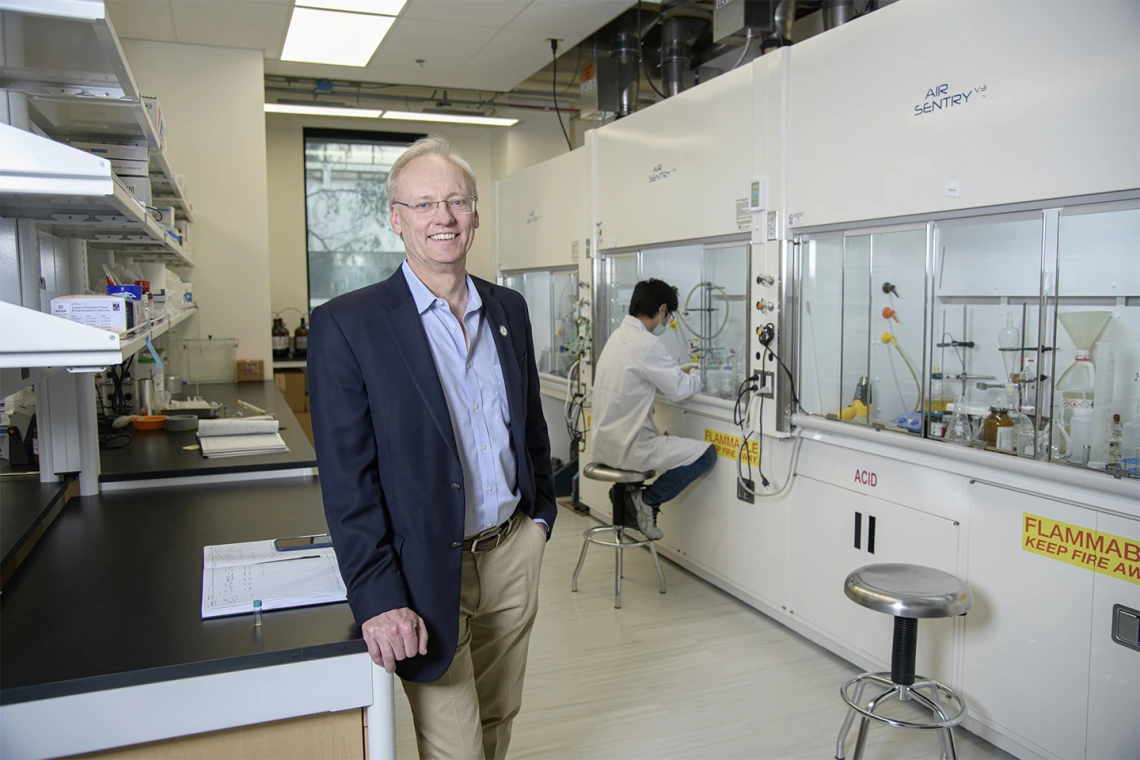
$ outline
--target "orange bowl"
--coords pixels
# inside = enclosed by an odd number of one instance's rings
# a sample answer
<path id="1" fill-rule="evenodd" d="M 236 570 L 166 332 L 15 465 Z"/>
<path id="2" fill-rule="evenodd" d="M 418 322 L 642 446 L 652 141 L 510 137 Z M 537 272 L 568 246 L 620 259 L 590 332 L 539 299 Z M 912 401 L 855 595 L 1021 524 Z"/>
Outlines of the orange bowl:
<path id="1" fill-rule="evenodd" d="M 161 415 L 143 416 L 133 415 L 130 419 L 136 430 L 159 430 L 163 429 L 165 423 L 166 417 Z"/>

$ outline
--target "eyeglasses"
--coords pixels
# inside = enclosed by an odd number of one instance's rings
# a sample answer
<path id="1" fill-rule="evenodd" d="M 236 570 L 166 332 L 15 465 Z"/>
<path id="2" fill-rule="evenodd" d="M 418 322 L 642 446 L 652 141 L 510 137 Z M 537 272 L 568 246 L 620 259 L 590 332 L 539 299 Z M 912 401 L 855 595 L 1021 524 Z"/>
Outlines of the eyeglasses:
<path id="1" fill-rule="evenodd" d="M 476 207 L 477 197 L 467 197 L 463 198 L 454 198 L 437 201 L 422 201 L 414 203 L 406 203 L 392 200 L 392 204 L 408 207 L 415 215 L 426 216 L 434 215 L 440 203 L 446 204 L 449 211 L 454 214 L 465 215 L 473 213 Z"/>

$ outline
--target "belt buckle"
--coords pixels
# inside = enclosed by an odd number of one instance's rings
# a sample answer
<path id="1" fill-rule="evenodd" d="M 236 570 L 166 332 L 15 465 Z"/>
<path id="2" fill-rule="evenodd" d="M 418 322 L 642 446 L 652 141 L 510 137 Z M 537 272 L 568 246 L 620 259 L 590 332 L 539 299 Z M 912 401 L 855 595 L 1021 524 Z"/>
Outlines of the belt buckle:
<path id="1" fill-rule="evenodd" d="M 501 528 L 498 532 L 492 535 L 477 539 L 472 542 L 471 553 L 477 553 L 489 551 L 495 549 L 501 542 L 504 531 Z M 480 543 L 491 540 L 495 541 L 494 545 L 487 548 L 480 548 Z"/>

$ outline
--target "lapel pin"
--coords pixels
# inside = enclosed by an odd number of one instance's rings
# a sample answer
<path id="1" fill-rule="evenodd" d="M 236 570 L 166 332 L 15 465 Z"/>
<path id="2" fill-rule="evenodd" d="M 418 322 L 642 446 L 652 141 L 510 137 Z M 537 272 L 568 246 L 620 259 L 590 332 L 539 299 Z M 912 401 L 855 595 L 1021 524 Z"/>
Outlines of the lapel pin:
<path id="1" fill-rule="evenodd" d="M 508 331 L 506 327 L 504 326 L 500 326 L 499 329 L 500 334 L 504 337 L 508 335 Z"/>

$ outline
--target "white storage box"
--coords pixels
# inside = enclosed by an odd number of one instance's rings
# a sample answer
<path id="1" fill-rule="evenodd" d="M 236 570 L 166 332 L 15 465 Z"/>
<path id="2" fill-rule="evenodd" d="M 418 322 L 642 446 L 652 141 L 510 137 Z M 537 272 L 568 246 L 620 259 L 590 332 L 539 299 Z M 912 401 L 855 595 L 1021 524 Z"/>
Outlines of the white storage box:
<path id="1" fill-rule="evenodd" d="M 166 228 L 177 231 L 175 221 L 175 208 L 170 206 L 161 206 L 153 208 L 152 214 L 160 224 Z"/>
<path id="2" fill-rule="evenodd" d="M 148 207 L 152 202 L 152 188 L 150 178 L 128 176 L 121 178 L 128 191 L 139 201 Z"/>
<path id="3" fill-rule="evenodd" d="M 130 143 L 118 143 L 101 141 L 89 142 L 72 141 L 72 146 L 90 153 L 111 159 L 118 159 L 134 161 L 149 161 L 149 150 L 146 144 Z"/>
<path id="4" fill-rule="evenodd" d="M 135 310 L 132 303 L 118 297 L 107 295 L 68 295 L 51 299 L 51 314 L 75 322 L 121 334 L 127 333 L 135 327 Z"/>
<path id="5" fill-rule="evenodd" d="M 112 173 L 122 176 L 148 177 L 149 173 L 149 160 L 131 160 L 110 158 Z"/>

